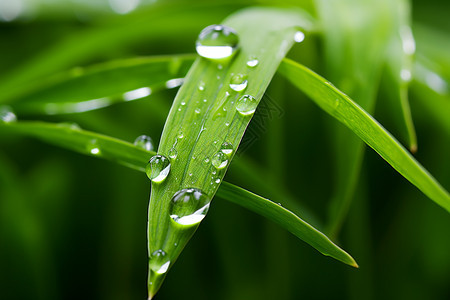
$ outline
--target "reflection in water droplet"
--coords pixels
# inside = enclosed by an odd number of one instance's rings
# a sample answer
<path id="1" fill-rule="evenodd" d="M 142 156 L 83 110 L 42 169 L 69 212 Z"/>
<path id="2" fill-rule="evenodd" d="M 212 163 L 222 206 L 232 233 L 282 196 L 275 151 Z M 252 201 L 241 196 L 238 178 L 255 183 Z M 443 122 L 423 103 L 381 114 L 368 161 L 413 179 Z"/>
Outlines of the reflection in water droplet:
<path id="1" fill-rule="evenodd" d="M 247 76 L 242 74 L 237 74 L 232 77 L 229 84 L 230 88 L 234 90 L 235 91 L 240 92 L 246 89 L 248 82 L 246 78 L 247 78 Z"/>
<path id="2" fill-rule="evenodd" d="M 11 107 L 7 106 L 0 106 L 0 120 L 5 123 L 8 123 L 17 121 L 17 117 L 16 116 L 12 110 Z"/>
<path id="3" fill-rule="evenodd" d="M 150 95 L 152 91 L 151 90 L 149 87 L 144 87 L 140 88 L 126 92 L 123 95 L 123 99 L 126 101 L 130 101 L 146 97 Z"/>
<path id="4" fill-rule="evenodd" d="M 157 250 L 150 255 L 149 262 L 149 268 L 158 274 L 162 274 L 166 273 L 170 265 L 170 263 L 169 256 L 162 250 Z"/>
<path id="5" fill-rule="evenodd" d="M 224 142 L 221 146 L 221 152 L 225 154 L 228 158 L 229 157 L 232 155 L 234 148 L 233 150 L 233 145 L 229 142 Z"/>
<path id="6" fill-rule="evenodd" d="M 245 116 L 250 115 L 252 115 L 255 111 L 257 107 L 257 100 L 253 97 L 249 95 L 243 95 L 237 102 L 236 109 L 240 114 Z"/>
<path id="7" fill-rule="evenodd" d="M 146 135 L 141 135 L 136 138 L 134 142 L 134 145 L 142 148 L 148 151 L 153 151 L 154 148 L 152 138 Z"/>
<path id="8" fill-rule="evenodd" d="M 235 53 L 238 48 L 239 39 L 237 33 L 231 28 L 226 26 L 220 25 L 211 25 L 202 30 L 196 42 L 196 50 L 199 55 L 205 58 L 212 59 L 224 59 L 230 57 Z"/>
<path id="9" fill-rule="evenodd" d="M 177 150 L 175 148 L 171 148 L 168 153 L 169 157 L 172 159 L 176 159 L 178 154 Z"/>
<path id="10" fill-rule="evenodd" d="M 152 182 L 159 183 L 165 180 L 165 179 L 168 175 L 169 174 L 171 165 L 170 164 L 169 159 L 161 155 L 154 155 L 149 161 L 149 162 L 146 167 L 146 173 L 148 177 Z"/>
<path id="11" fill-rule="evenodd" d="M 196 224 L 202 221 L 208 211 L 211 199 L 204 193 L 200 189 L 194 188 L 187 188 L 176 192 L 171 201 L 171 205 L 169 209 L 169 213 L 171 218 L 176 222 L 181 225 L 191 225 Z"/>
<path id="12" fill-rule="evenodd" d="M 98 141 L 96 139 L 92 139 L 87 145 L 87 151 L 91 154 L 96 155 L 100 155 L 101 153 L 100 146 L 99 148 Z"/>
<path id="13" fill-rule="evenodd" d="M 228 157 L 221 151 L 219 151 L 213 156 L 211 161 L 213 166 L 217 169 L 222 169 L 226 167 L 228 163 Z"/>
<path id="14" fill-rule="evenodd" d="M 256 67 L 259 63 L 258 59 L 255 57 L 250 57 L 246 64 L 247 64 L 247 66 L 251 68 Z"/>
<path id="15" fill-rule="evenodd" d="M 298 43 L 302 42 L 305 38 L 305 34 L 303 32 L 299 31 L 297 31 L 294 36 L 294 40 L 297 44 Z"/>

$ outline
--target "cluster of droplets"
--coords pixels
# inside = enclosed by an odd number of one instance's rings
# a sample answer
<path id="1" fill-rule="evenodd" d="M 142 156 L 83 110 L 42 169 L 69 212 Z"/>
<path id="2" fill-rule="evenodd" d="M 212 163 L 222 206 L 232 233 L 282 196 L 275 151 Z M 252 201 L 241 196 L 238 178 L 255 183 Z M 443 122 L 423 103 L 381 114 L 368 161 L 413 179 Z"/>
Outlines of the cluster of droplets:
<path id="1" fill-rule="evenodd" d="M 174 195 L 171 200 L 170 204 L 169 213 L 171 219 L 180 225 L 187 226 L 197 224 L 201 222 L 204 218 L 208 212 L 211 200 L 209 196 L 204 193 L 204 192 L 197 188 L 187 188 L 178 191 Z"/>

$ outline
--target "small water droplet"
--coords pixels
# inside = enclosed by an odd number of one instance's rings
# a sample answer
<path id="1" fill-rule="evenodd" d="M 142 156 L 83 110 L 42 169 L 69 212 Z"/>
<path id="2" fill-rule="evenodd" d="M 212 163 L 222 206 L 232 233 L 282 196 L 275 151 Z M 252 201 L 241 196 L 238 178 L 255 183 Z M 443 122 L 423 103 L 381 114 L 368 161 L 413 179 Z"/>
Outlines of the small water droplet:
<path id="1" fill-rule="evenodd" d="M 215 180 L 215 183 L 219 184 L 221 180 L 218 178 Z"/>
<path id="2" fill-rule="evenodd" d="M 248 82 L 246 78 L 247 78 L 247 76 L 242 74 L 237 74 L 232 77 L 229 84 L 230 88 L 237 92 L 240 92 L 246 89 Z"/>
<path id="3" fill-rule="evenodd" d="M 250 57 L 246 64 L 247 64 L 247 66 L 251 68 L 256 67 L 259 63 L 258 59 L 256 57 L 252 56 L 253 57 Z"/>
<path id="4" fill-rule="evenodd" d="M 182 101 L 180 104 L 183 106 L 186 105 L 186 102 Z"/>
<path id="5" fill-rule="evenodd" d="M 59 122 L 58 127 L 62 127 L 70 130 L 81 130 L 81 128 L 77 123 L 71 122 L 62 122 L 64 123 L 60 123 Z"/>
<path id="6" fill-rule="evenodd" d="M 243 95 L 237 102 L 236 109 L 240 114 L 245 116 L 250 115 L 252 115 L 255 111 L 257 107 L 257 100 L 253 97 L 249 95 Z"/>
<path id="7" fill-rule="evenodd" d="M 169 174 L 171 165 L 169 159 L 161 155 L 154 155 L 149 161 L 149 162 L 146 167 L 146 173 L 148 177 L 152 182 L 159 183 L 163 182 Z"/>
<path id="8" fill-rule="evenodd" d="M 189 173 L 189 176 L 192 177 L 193 175 L 193 173 Z"/>
<path id="9" fill-rule="evenodd" d="M 204 91 L 205 87 L 205 83 L 202 81 L 201 81 L 198 87 L 198 88 L 200 91 Z"/>
<path id="10" fill-rule="evenodd" d="M 219 151 L 213 156 L 211 161 L 213 166 L 217 169 L 222 169 L 226 167 L 228 163 L 228 157 L 221 151 Z"/>
<path id="11" fill-rule="evenodd" d="M 90 154 L 97 155 L 101 154 L 100 147 L 99 149 L 98 141 L 96 139 L 92 139 L 88 144 L 87 146 L 87 150 Z"/>
<path id="12" fill-rule="evenodd" d="M 216 169 L 215 171 L 214 169 L 212 172 L 213 175 L 216 175 L 217 173 Z"/>
<path id="13" fill-rule="evenodd" d="M 136 138 L 134 142 L 134 145 L 144 149 L 148 151 L 153 151 L 154 148 L 152 138 L 146 135 L 141 135 Z"/>
<path id="14" fill-rule="evenodd" d="M 203 99 L 203 103 L 204 101 L 206 104 L 207 100 L 208 99 Z"/>
<path id="15" fill-rule="evenodd" d="M 220 71 L 221 70 L 223 69 L 223 65 L 222 64 L 218 64 L 217 67 Z"/>
<path id="16" fill-rule="evenodd" d="M 208 164 L 210 160 L 208 157 L 206 157 L 203 162 L 206 164 Z"/>
<path id="17" fill-rule="evenodd" d="M 12 110 L 11 107 L 7 106 L 1 106 L 0 109 L 0 120 L 5 123 L 8 123 L 17 121 L 17 117 L 16 116 Z"/>
<path id="18" fill-rule="evenodd" d="M 198 114 L 200 114 L 201 111 L 198 107 L 196 110 L 195 108 L 195 113 Z"/>
<path id="19" fill-rule="evenodd" d="M 149 268 L 158 274 L 162 274 L 166 273 L 170 265 L 170 261 L 168 255 L 162 250 L 157 250 L 150 255 L 149 262 Z"/>
<path id="20" fill-rule="evenodd" d="M 178 136 L 179 139 L 181 139 L 185 136 L 184 135 L 182 132 L 183 131 L 179 131 Z"/>
<path id="21" fill-rule="evenodd" d="M 302 42 L 305 38 L 305 34 L 301 31 L 297 31 L 294 35 L 294 40 L 297 44 L 298 43 Z"/>
<path id="22" fill-rule="evenodd" d="M 170 216 L 174 221 L 181 225 L 191 225 L 196 224 L 202 221 L 208 211 L 211 199 L 204 193 L 200 189 L 194 188 L 187 188 L 176 192 L 171 201 L 171 205 L 169 210 Z"/>
<path id="23" fill-rule="evenodd" d="M 225 125 L 226 126 L 228 127 L 230 124 L 229 122 L 226 122 Z"/>
<path id="24" fill-rule="evenodd" d="M 175 148 L 171 148 L 168 153 L 169 157 L 172 159 L 176 159 L 178 154 L 176 149 Z"/>
<path id="25" fill-rule="evenodd" d="M 228 157 L 230 157 L 232 155 L 233 151 L 234 151 L 233 146 L 230 142 L 224 142 L 221 146 L 221 152 L 223 153 Z"/>
<path id="26" fill-rule="evenodd" d="M 202 30 L 196 42 L 196 50 L 199 55 L 205 58 L 212 59 L 223 59 L 231 57 L 235 53 L 238 48 L 239 40 L 237 33 L 231 28 L 226 26 L 220 25 L 211 25 Z"/>

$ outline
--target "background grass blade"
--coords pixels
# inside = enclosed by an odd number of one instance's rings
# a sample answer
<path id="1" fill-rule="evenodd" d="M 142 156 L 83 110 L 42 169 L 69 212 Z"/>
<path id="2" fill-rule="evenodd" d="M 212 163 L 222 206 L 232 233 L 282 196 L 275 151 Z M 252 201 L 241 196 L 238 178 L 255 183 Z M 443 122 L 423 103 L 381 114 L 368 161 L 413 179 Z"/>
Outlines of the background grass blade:
<path id="1" fill-rule="evenodd" d="M 92 140 L 96 140 L 100 153 L 96 157 L 116 162 L 140 172 L 145 172 L 145 167 L 150 157 L 157 153 L 148 151 L 131 143 L 111 137 L 84 130 L 65 123 L 55 124 L 43 122 L 22 121 L 4 124 L 0 123 L 0 129 L 11 131 L 34 137 L 47 142 L 85 155 L 92 155 L 89 150 L 92 144 Z M 343 250 L 333 243 L 319 231 L 285 208 L 265 198 L 229 183 L 225 182 L 219 186 L 218 196 L 223 199 L 237 204 L 271 220 L 312 246 L 325 255 L 330 256 L 352 266 L 357 266 L 353 258 Z"/>
<path id="2" fill-rule="evenodd" d="M 23 95 L 17 94 L 15 98 L 4 99 L 4 103 L 9 103 L 18 114 L 52 114 L 80 112 L 103 107 L 119 102 L 127 101 L 144 98 L 152 93 L 157 89 L 166 88 L 166 82 L 171 79 L 184 77 L 194 59 L 195 55 L 174 55 L 172 56 L 160 56 L 119 60 L 85 68 L 78 67 L 68 72 L 52 76 L 46 79 L 26 85 L 21 91 Z"/>
<path id="3" fill-rule="evenodd" d="M 285 59 L 279 69 L 282 74 L 297 87 L 306 94 L 325 111 L 342 123 L 362 139 L 366 144 L 372 148 L 403 176 L 413 184 L 427 196 L 445 209 L 450 212 L 450 196 L 446 190 L 410 155 L 408 151 L 373 118 L 347 96 L 336 88 L 323 78 L 307 68 L 288 59 Z"/>

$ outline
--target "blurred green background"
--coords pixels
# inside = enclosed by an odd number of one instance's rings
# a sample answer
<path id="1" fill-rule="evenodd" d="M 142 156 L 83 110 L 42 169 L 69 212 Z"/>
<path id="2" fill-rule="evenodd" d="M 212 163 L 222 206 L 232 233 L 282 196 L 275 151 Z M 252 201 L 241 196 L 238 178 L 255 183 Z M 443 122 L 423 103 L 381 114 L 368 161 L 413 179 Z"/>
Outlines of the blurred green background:
<path id="1" fill-rule="evenodd" d="M 171 271 L 156 299 L 450 299 L 450 216 L 399 175 L 374 152 L 368 149 L 365 155 L 355 197 L 337 242 L 357 260 L 361 268 L 356 270 L 324 256 L 276 225 L 250 212 L 220 199 L 215 199 L 208 215 Z M 75 153 L 5 131 L 0 131 L 0 299 L 146 299 L 147 259 L 146 230 L 149 182 L 145 175 L 116 164 Z M 74 67 L 127 57 L 194 52 L 194 42 L 202 27 L 219 22 L 234 10 L 254 4 L 298 5 L 316 15 L 312 1 L 221 1 L 213 3 L 206 1 L 96 0 L 0 0 L 0 99 L 10 92 L 10 87 L 29 83 L 38 84 L 41 77 Z M 333 171 L 334 150 L 328 126 L 340 126 L 280 76 L 276 76 L 263 99 L 276 102 L 283 115 L 250 123 L 255 139 L 235 160 L 257 165 L 266 180 L 280 181 L 287 190 L 316 215 L 319 223 L 326 223 L 335 178 Z M 166 90 L 155 94 L 145 100 L 119 104 L 95 111 L 57 116 L 17 116 L 21 119 L 77 122 L 83 128 L 120 138 L 132 142 L 138 135 L 147 134 L 157 143 L 176 90 Z M 433 110 L 423 99 L 450 102 L 448 90 L 440 96 L 419 82 L 412 81 L 410 100 L 420 148 L 415 156 L 448 190 L 450 186 L 450 131 L 436 120 Z M 417 48 L 426 54 L 447 53 L 443 56 L 433 55 L 429 59 L 441 67 L 444 78 L 449 82 L 449 52 L 442 46 L 450 44 L 449 1 L 412 1 L 413 28 L 427 28 L 428 32 L 437 32 L 439 38 L 427 37 L 417 41 Z M 291 51 L 290 56 L 327 77 L 322 36 L 317 35 Z M 284 204 L 276 191 L 250 180 L 231 164 L 226 180 Z M 385 90 L 379 91 L 375 117 L 403 142 L 396 124 L 396 115 L 391 112 Z M 284 157 L 275 161 L 274 156 Z"/>

